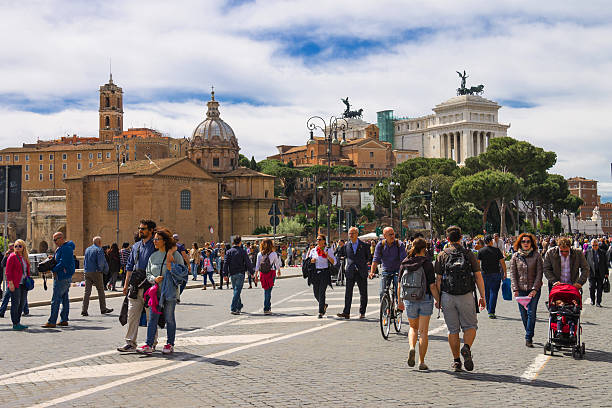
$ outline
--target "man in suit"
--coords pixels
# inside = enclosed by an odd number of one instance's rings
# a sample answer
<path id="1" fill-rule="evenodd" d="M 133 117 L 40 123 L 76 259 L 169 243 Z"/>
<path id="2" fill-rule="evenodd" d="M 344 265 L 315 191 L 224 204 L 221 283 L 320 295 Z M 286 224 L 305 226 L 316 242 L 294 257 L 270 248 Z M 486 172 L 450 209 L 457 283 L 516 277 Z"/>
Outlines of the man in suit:
<path id="1" fill-rule="evenodd" d="M 349 319 L 353 293 L 354 284 L 357 283 L 360 294 L 360 319 L 364 319 L 368 300 L 367 287 L 368 263 L 371 259 L 371 254 L 369 246 L 362 241 L 358 239 L 358 228 L 352 227 L 348 230 L 349 240 L 345 245 L 346 266 L 345 267 L 346 280 L 345 305 L 343 312 L 336 315 L 339 317 Z"/>
<path id="2" fill-rule="evenodd" d="M 589 265 L 590 270 L 589 279 L 589 286 L 591 302 L 591 306 L 595 304 L 599 307 L 603 307 L 601 306 L 604 278 L 608 278 L 608 265 L 607 254 L 603 249 L 599 247 L 599 243 L 595 238 L 591 242 L 591 248 L 586 251 L 586 259 Z"/>

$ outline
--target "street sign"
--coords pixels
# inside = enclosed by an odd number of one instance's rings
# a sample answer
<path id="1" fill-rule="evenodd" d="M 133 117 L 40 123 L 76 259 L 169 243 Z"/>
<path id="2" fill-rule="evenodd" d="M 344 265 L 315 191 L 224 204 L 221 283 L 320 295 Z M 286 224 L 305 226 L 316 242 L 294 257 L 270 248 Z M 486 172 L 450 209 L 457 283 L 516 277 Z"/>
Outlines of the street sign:
<path id="1" fill-rule="evenodd" d="M 8 187 L 7 189 L 6 176 L 6 166 L 2 166 L 0 169 L 0 211 L 5 212 L 5 193 L 8 189 L 8 212 L 17 212 L 21 211 L 21 166 L 8 166 Z"/>
<path id="2" fill-rule="evenodd" d="M 282 214 L 281 213 L 276 202 L 274 202 L 271 207 L 268 213 L 268 215 L 274 215 L 272 216 L 278 215 Z"/>
<path id="3" fill-rule="evenodd" d="M 275 227 L 279 225 L 280 221 L 279 217 L 277 216 L 271 216 L 270 219 L 270 225 L 274 226 Z"/>

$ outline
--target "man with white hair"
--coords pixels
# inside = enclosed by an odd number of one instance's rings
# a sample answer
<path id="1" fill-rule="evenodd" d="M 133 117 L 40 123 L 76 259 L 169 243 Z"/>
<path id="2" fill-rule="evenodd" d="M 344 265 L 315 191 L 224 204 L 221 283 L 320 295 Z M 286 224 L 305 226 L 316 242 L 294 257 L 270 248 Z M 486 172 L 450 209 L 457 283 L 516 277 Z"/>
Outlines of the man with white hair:
<path id="1" fill-rule="evenodd" d="M 87 248 L 84 255 L 84 268 L 85 288 L 81 316 L 88 316 L 88 307 L 93 284 L 97 289 L 101 313 L 106 314 L 111 313 L 114 309 L 107 309 L 106 304 L 105 293 L 103 279 L 103 274 L 109 271 L 109 267 L 103 250 L 101 247 L 101 237 L 97 236 L 93 238 L 93 245 Z"/>
<path id="2" fill-rule="evenodd" d="M 600 242 L 596 239 L 591 240 L 591 248 L 587 250 L 585 256 L 590 270 L 589 277 L 588 277 L 591 302 L 591 305 L 597 305 L 597 307 L 601 307 L 604 279 L 609 277 L 608 266 L 608 261 L 606 253 L 600 246 Z"/>

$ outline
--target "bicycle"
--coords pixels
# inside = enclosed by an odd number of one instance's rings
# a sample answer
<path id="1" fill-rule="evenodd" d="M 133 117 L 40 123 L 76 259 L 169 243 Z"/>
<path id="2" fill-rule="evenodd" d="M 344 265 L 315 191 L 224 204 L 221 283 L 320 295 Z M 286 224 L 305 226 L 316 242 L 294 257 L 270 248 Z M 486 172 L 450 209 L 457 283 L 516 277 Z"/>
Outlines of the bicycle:
<path id="1" fill-rule="evenodd" d="M 401 310 L 398 309 L 398 301 L 397 290 L 393 290 L 393 294 L 390 296 L 390 287 L 394 279 L 392 279 L 386 284 L 385 291 L 381 300 L 380 307 L 380 327 L 383 338 L 387 341 L 391 328 L 391 320 L 397 333 L 400 333 L 402 324 L 402 318 L 403 314 Z"/>

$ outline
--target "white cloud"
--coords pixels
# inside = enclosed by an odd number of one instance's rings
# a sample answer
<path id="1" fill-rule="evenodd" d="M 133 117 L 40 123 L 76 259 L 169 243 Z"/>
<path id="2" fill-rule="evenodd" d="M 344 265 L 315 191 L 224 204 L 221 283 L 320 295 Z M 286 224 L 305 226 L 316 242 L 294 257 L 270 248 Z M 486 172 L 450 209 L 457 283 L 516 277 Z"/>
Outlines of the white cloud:
<path id="1" fill-rule="evenodd" d="M 0 100 L 0 118 L 3 124 L 0 144 L 6 146 L 73 133 L 89 137 L 97 134 L 97 88 L 108 78 L 108 58 L 112 57 L 115 82 L 125 89 L 125 126 L 151 125 L 175 137 L 188 136 L 204 115 L 206 100 L 176 100 L 175 94 L 205 94 L 214 83 L 219 100 L 225 97 L 263 102 L 263 106 L 224 102 L 221 106 L 222 117 L 234 128 L 244 154 L 262 158 L 275 152 L 274 145 L 303 143 L 307 136 L 305 120 L 314 113 L 328 116 L 344 109 L 339 98 L 349 96 L 356 107 L 364 107 L 366 121 L 376 121 L 376 111 L 393 108 L 397 114 L 414 116 L 430 113 L 431 107 L 453 96 L 458 83 L 455 70 L 466 69 L 470 75 L 469 84 L 485 83 L 485 96 L 490 99 L 526 101 L 536 106 L 529 109 L 501 108 L 500 121 L 513 123 L 508 135 L 557 151 L 559 160 L 554 170 L 568 177 L 578 175 L 609 181 L 609 155 L 606 120 L 612 106 L 608 96 L 612 93 L 612 9 L 603 1 L 575 4 L 571 2 L 513 2 L 455 1 L 367 2 L 341 1 L 327 2 L 273 0 L 249 3 L 230 9 L 215 2 L 67 2 L 5 3 L 0 6 L 0 36 L 11 40 L 0 43 L 0 94 L 42 102 L 76 98 L 84 109 L 59 107 L 58 113 L 42 114 L 20 111 L 20 105 Z M 284 35 L 316 39 L 323 45 L 347 36 L 381 43 L 379 48 L 369 48 L 362 56 L 340 59 L 324 54 L 327 58 L 289 57 L 282 52 L 288 48 Z M 402 31 L 426 28 L 420 38 L 397 42 Z"/>

